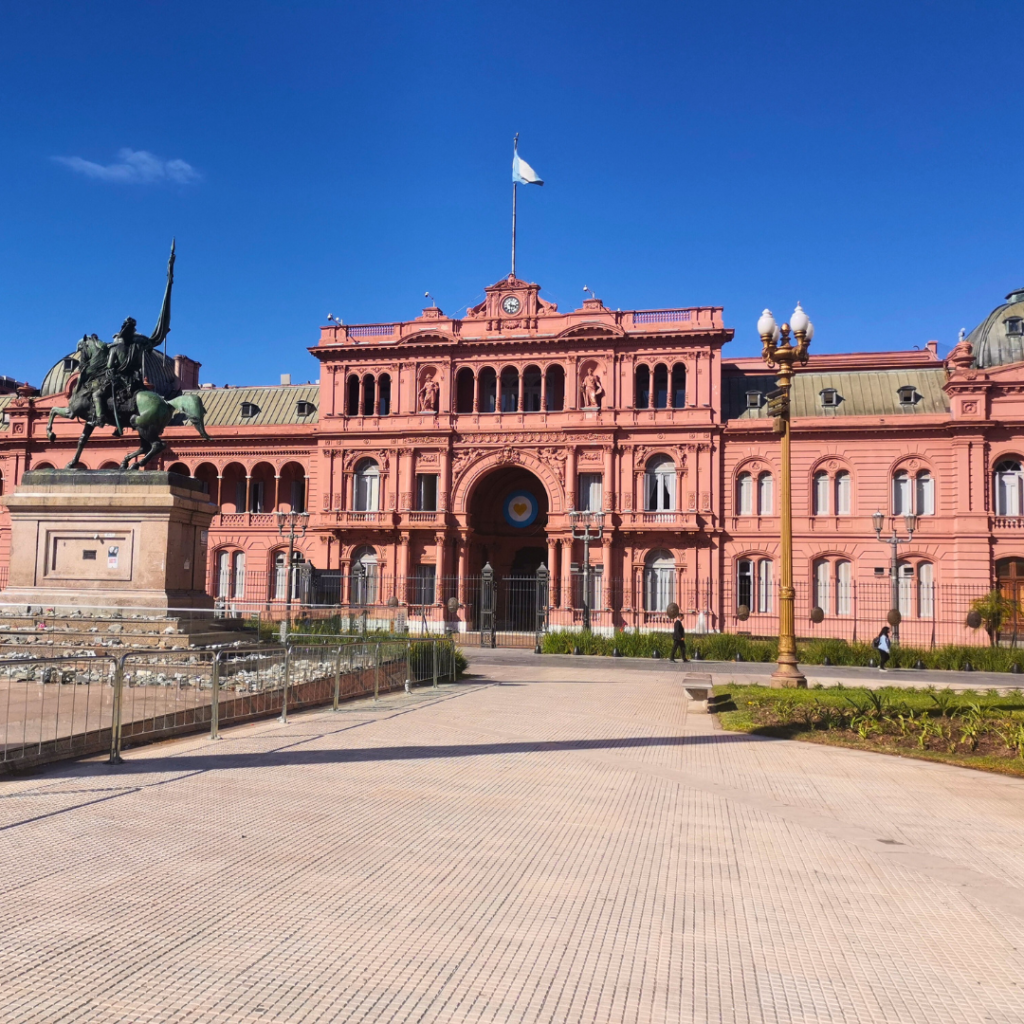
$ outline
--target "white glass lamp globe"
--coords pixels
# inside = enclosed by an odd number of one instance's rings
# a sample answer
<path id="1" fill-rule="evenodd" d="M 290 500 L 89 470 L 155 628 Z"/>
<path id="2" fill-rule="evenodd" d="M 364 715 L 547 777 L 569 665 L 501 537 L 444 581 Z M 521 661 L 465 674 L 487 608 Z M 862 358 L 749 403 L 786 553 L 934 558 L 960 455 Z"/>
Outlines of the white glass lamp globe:
<path id="1" fill-rule="evenodd" d="M 806 313 L 798 302 L 790 320 L 791 329 L 797 334 L 804 333 L 810 321 Z"/>
<path id="2" fill-rule="evenodd" d="M 776 323 L 774 317 L 769 309 L 765 309 L 757 322 L 757 328 L 758 332 L 761 337 L 770 336 L 774 336 L 776 328 Z"/>

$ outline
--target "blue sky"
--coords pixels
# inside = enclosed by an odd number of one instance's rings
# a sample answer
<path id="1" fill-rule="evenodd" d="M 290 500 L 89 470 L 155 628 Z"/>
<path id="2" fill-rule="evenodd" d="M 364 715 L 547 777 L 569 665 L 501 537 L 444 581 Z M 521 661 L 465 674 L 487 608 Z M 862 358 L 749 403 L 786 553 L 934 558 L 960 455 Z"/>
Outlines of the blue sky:
<path id="1" fill-rule="evenodd" d="M 1006 3 L 557 3 L 365 3 L 34 0 L 5 6 L 0 44 L 0 373 L 34 382 L 87 331 L 108 339 L 129 313 L 148 331 L 157 316 L 170 237 L 178 236 L 171 347 L 202 361 L 204 382 L 257 383 L 316 377 L 317 365 L 306 352 L 329 312 L 351 322 L 412 318 L 429 290 L 448 313 L 457 313 L 508 271 L 511 137 L 547 184 L 520 189 L 519 272 L 564 309 L 578 306 L 586 283 L 614 308 L 720 304 L 736 334 L 731 354 L 757 354 L 755 321 L 763 305 L 786 315 L 799 298 L 815 320 L 817 351 L 909 348 L 937 337 L 943 352 L 1024 279 L 1020 232 L 1022 99 L 1019 6 Z"/>

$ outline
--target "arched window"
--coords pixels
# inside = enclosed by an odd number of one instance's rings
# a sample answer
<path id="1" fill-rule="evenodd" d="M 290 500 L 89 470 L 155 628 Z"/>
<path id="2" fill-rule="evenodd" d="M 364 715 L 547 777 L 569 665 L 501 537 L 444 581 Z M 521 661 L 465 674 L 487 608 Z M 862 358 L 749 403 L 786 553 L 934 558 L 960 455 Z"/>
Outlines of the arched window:
<path id="1" fill-rule="evenodd" d="M 904 515 L 913 513 L 912 504 L 911 482 L 909 474 L 906 470 L 900 470 L 892 477 L 892 509 L 894 515 Z"/>
<path id="2" fill-rule="evenodd" d="M 644 575 L 644 607 L 647 612 L 664 612 L 674 599 L 675 571 L 675 563 L 671 552 L 662 549 L 651 552 L 645 560 Z"/>
<path id="3" fill-rule="evenodd" d="M 375 381 L 372 375 L 368 374 L 363 377 L 363 415 L 370 416 L 374 414 L 375 400 Z"/>
<path id="4" fill-rule="evenodd" d="M 671 380 L 671 386 L 672 408 L 684 408 L 686 404 L 686 374 L 685 365 L 678 363 L 672 367 Z"/>
<path id="5" fill-rule="evenodd" d="M 528 366 L 523 373 L 523 412 L 541 412 L 541 382 L 542 376 L 540 368 L 536 366 Z"/>
<path id="6" fill-rule="evenodd" d="M 666 455 L 655 455 L 648 461 L 644 478 L 645 488 L 645 511 L 674 511 L 675 505 L 676 475 L 675 465 L 671 458 Z"/>
<path id="7" fill-rule="evenodd" d="M 667 368 L 664 363 L 655 365 L 654 374 L 654 408 L 661 409 L 668 407 L 668 373 Z"/>
<path id="8" fill-rule="evenodd" d="M 363 459 L 356 467 L 354 479 L 354 511 L 369 512 L 378 511 L 380 494 L 380 471 L 377 463 L 371 459 Z"/>
<path id="9" fill-rule="evenodd" d="M 640 365 L 636 367 L 635 376 L 635 408 L 640 409 L 647 409 L 650 404 L 650 373 L 649 368 L 645 365 Z"/>
<path id="10" fill-rule="evenodd" d="M 920 562 L 917 568 L 917 595 L 918 617 L 926 619 L 934 617 L 934 567 L 932 563 L 926 562 Z"/>
<path id="11" fill-rule="evenodd" d="M 188 468 L 184 463 L 177 462 L 171 465 L 167 471 L 171 473 L 175 473 L 187 477 L 191 476 Z M 100 468 L 108 468 L 106 465 Z"/>
<path id="12" fill-rule="evenodd" d="M 1021 463 L 1016 460 L 1004 460 L 995 466 L 994 477 L 995 501 L 996 514 L 1000 516 L 1021 516 L 1024 512 L 1022 508 L 1022 470 Z"/>
<path id="13" fill-rule="evenodd" d="M 473 370 L 467 366 L 458 371 L 456 378 L 456 413 L 472 413 L 474 409 L 474 396 L 475 378 Z"/>
<path id="14" fill-rule="evenodd" d="M 813 515 L 829 515 L 829 496 L 830 486 L 827 472 L 821 471 L 814 474 L 813 483 Z"/>
<path id="15" fill-rule="evenodd" d="M 934 481 L 929 471 L 921 470 L 915 478 L 915 511 L 917 515 L 935 515 Z"/>
<path id="16" fill-rule="evenodd" d="M 836 562 L 836 613 L 840 616 L 848 616 L 852 614 L 853 594 L 852 563 L 846 559 Z"/>
<path id="17" fill-rule="evenodd" d="M 555 364 L 546 368 L 547 411 L 562 411 L 564 407 L 565 383 L 565 373 L 562 365 Z"/>
<path id="18" fill-rule="evenodd" d="M 821 559 L 814 562 L 814 604 L 827 614 L 831 613 L 831 563 L 825 559 Z"/>
<path id="19" fill-rule="evenodd" d="M 497 395 L 497 379 L 495 370 L 490 367 L 485 367 L 480 372 L 478 377 L 479 397 L 479 413 L 494 413 L 497 409 L 496 399 Z"/>
<path id="20" fill-rule="evenodd" d="M 352 374 L 347 378 L 346 415 L 353 416 L 359 415 L 359 401 L 360 383 L 358 375 Z"/>
<path id="21" fill-rule="evenodd" d="M 502 413 L 516 412 L 518 408 L 519 373 L 515 367 L 507 367 L 501 371 L 500 382 L 501 386 L 500 407 Z"/>
<path id="22" fill-rule="evenodd" d="M 762 472 L 758 478 L 758 515 L 770 515 L 774 514 L 774 493 L 773 478 L 771 472 Z"/>
<path id="23" fill-rule="evenodd" d="M 364 546 L 353 552 L 351 567 L 351 603 L 358 605 L 371 605 L 377 603 L 378 579 L 378 561 L 376 552 L 371 546 Z"/>
<path id="24" fill-rule="evenodd" d="M 752 515 L 754 511 L 754 499 L 753 476 L 748 472 L 741 472 L 737 478 L 737 501 L 736 506 L 738 515 Z"/>
<path id="25" fill-rule="evenodd" d="M 391 379 L 389 374 L 382 374 L 378 381 L 378 414 L 381 416 L 389 415 L 391 411 Z"/>
<path id="26" fill-rule="evenodd" d="M 849 471 L 841 470 L 835 475 L 835 515 L 851 515 L 851 477 Z"/>

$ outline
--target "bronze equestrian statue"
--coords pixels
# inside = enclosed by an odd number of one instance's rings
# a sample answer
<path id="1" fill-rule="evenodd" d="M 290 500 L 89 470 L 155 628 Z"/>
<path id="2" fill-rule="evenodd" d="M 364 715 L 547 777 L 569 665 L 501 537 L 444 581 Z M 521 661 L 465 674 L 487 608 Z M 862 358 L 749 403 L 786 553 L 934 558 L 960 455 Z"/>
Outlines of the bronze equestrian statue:
<path id="1" fill-rule="evenodd" d="M 57 439 L 52 425 L 56 416 L 85 421 L 74 456 L 66 468 L 79 468 L 82 451 L 96 427 L 113 426 L 115 436 L 120 436 L 129 425 L 139 433 L 142 446 L 122 460 L 121 469 L 141 469 L 167 446 L 160 435 L 176 414 L 181 414 L 186 424 L 194 425 L 204 439 L 211 440 L 205 429 L 205 410 L 198 395 L 161 396 L 149 388 L 145 370 L 146 357 L 165 340 L 170 330 L 170 307 L 176 246 L 172 240 L 165 294 L 156 327 L 150 337 L 137 333 L 135 320 L 128 316 L 110 344 L 101 341 L 96 334 L 82 336 L 75 353 L 79 374 L 66 407 L 55 407 L 50 411 L 47 432 L 51 444 Z"/>

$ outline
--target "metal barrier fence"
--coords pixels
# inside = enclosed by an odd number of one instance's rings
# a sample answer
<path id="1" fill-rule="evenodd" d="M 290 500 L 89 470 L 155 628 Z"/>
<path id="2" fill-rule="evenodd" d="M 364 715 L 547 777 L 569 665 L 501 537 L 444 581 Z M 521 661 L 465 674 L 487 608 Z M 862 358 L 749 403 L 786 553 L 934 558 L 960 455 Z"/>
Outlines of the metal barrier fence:
<path id="1" fill-rule="evenodd" d="M 290 712 L 330 704 L 337 710 L 341 701 L 358 696 L 377 696 L 394 690 L 455 680 L 455 648 L 450 638 L 367 639 L 342 637 L 317 637 L 313 644 L 295 636 L 290 644 L 199 650 L 132 650 L 120 656 L 42 658 L 0 661 L 0 705 L 3 709 L 1 768 L 26 768 L 56 760 L 108 751 L 111 764 L 120 763 L 123 745 L 208 730 L 217 739 L 221 726 L 277 715 L 285 723 Z"/>
<path id="2" fill-rule="evenodd" d="M 13 764 L 27 765 L 103 751 L 108 747 L 115 719 L 117 661 L 113 656 L 84 657 L 64 656 L 0 662 L 0 698 L 3 711 L 1 765 L 7 767 Z"/>

